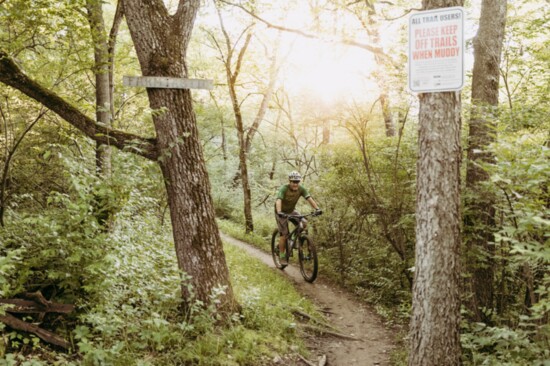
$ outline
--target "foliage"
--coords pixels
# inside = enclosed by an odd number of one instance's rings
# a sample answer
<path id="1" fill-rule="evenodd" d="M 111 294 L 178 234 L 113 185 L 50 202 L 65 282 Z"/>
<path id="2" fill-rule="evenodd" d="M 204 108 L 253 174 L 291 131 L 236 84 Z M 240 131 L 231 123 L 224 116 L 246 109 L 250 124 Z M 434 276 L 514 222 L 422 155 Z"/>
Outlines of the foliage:
<path id="1" fill-rule="evenodd" d="M 322 205 L 327 214 L 319 219 L 322 221 L 316 234 L 323 260 L 323 267 L 328 269 L 344 284 L 373 303 L 392 307 L 409 302 L 412 259 L 412 244 L 414 236 L 414 227 L 412 198 L 414 194 L 414 172 L 411 168 L 414 157 L 412 140 L 397 146 L 394 141 L 381 137 L 377 139 L 370 137 L 376 133 L 371 130 L 370 136 L 359 142 L 364 144 L 364 155 L 361 150 L 345 144 L 334 147 L 323 155 L 324 170 L 318 183 Z"/>
<path id="2" fill-rule="evenodd" d="M 495 257 L 487 258 L 495 273 L 494 281 L 495 297 L 492 308 L 483 310 L 490 320 L 486 323 L 463 324 L 462 342 L 465 362 L 472 364 L 522 365 L 526 364 L 541 365 L 550 358 L 548 351 L 550 344 L 550 294 L 548 268 L 550 260 L 548 229 L 550 213 L 548 183 L 550 179 L 548 139 L 549 124 L 548 115 L 548 43 L 548 12 L 539 13 L 531 6 L 523 2 L 510 5 L 503 63 L 501 70 L 503 79 L 502 88 L 504 99 L 498 114 L 498 126 L 495 131 L 496 141 L 489 149 L 495 158 L 495 163 L 482 165 L 491 176 L 483 191 L 494 196 L 496 215 L 494 244 Z"/>
<path id="3" fill-rule="evenodd" d="M 275 226 L 274 220 L 266 222 L 262 216 L 261 219 L 256 225 L 255 232 L 247 233 L 243 232 L 242 227 L 242 223 L 235 223 L 234 221 L 226 220 L 217 220 L 221 231 L 233 237 L 254 245 L 269 252 L 271 251 L 270 242 L 271 244 L 271 235 Z"/>
<path id="4" fill-rule="evenodd" d="M 4 289 L 4 296 L 12 296 L 25 289 L 29 291 L 40 290 L 55 294 L 59 297 L 70 301 L 77 297 L 81 287 L 101 275 L 102 269 L 99 263 L 109 248 L 101 244 L 104 239 L 96 219 L 93 214 L 94 191 L 101 188 L 91 171 L 85 166 L 67 158 L 60 152 L 57 157 L 67 170 L 68 190 L 53 192 L 48 196 L 45 209 L 40 214 L 29 213 L 14 214 L 9 221 L 17 221 L 17 225 L 9 224 L 2 232 L 2 252 L 9 258 L 13 250 L 24 257 L 15 271 L 18 275 L 16 282 L 10 282 L 10 287 Z M 21 202 L 30 197 L 23 195 L 16 201 Z"/>
<path id="5" fill-rule="evenodd" d="M 35 364 L 77 364 L 90 365 L 103 364 L 124 365 L 131 364 L 156 365 L 177 364 L 230 365 L 255 365 L 268 362 L 274 352 L 285 354 L 291 345 L 298 345 L 296 325 L 290 310 L 295 307 L 314 314 L 313 306 L 296 294 L 288 283 L 257 261 L 243 257 L 239 251 L 230 247 L 226 248 L 235 290 L 242 307 L 242 312 L 233 316 L 229 324 L 223 323 L 213 307 L 206 309 L 198 302 L 189 308 L 184 309 L 179 288 L 186 283 L 186 275 L 177 272 L 169 225 L 160 226 L 153 193 L 158 180 L 146 178 L 151 173 L 147 166 L 132 164 L 132 159 L 122 154 L 116 159 L 125 165 L 113 179 L 126 178 L 121 187 L 111 184 L 109 191 L 118 198 L 125 197 L 124 202 L 110 231 L 103 231 L 92 214 L 94 197 L 102 183 L 83 164 L 60 154 L 70 177 L 71 189 L 65 193 L 56 192 L 51 195 L 48 209 L 41 214 L 17 215 L 10 210 L 9 221 L 17 220 L 21 225 L 9 225 L 1 232 L 2 252 L 0 268 L 1 297 L 9 297 L 21 291 L 39 288 L 54 301 L 77 303 L 77 315 L 61 323 L 46 319 L 45 326 L 53 326 L 59 334 L 70 338 L 80 357 L 52 352 L 35 337 L 9 332 L 5 358 L 9 365 L 23 361 Z M 125 177 L 124 171 L 134 171 Z"/>
<path id="6" fill-rule="evenodd" d="M 492 180 L 489 184 L 496 190 L 498 211 L 501 218 L 498 231 L 495 236 L 497 273 L 501 274 L 496 279 L 497 296 L 495 308 L 490 310 L 495 326 L 480 324 L 465 327 L 463 344 L 473 364 L 479 364 L 483 358 L 499 364 L 519 364 L 531 360 L 532 364 L 542 364 L 541 360 L 548 359 L 548 348 L 550 344 L 550 278 L 547 269 L 550 264 L 549 241 L 548 232 L 550 211 L 548 204 L 550 198 L 546 185 L 550 178 L 550 170 L 548 166 L 550 150 L 542 144 L 544 136 L 529 135 L 523 130 L 521 138 L 513 134 L 506 137 L 502 136 L 494 146 L 494 152 L 497 158 L 497 165 L 486 167 L 492 174 Z"/>
<path id="7" fill-rule="evenodd" d="M 55 352 L 36 338 L 3 329 L 5 344 L 0 343 L 0 354 L 7 364 L 262 364 L 274 352 L 285 352 L 298 335 L 288 306 L 312 308 L 283 281 L 230 247 L 226 247 L 234 288 L 244 310 L 227 324 L 218 323 L 216 313 L 197 304 L 184 312 L 178 290 L 187 277 L 177 272 L 171 241 L 164 184 L 157 166 L 123 153 L 113 154 L 113 177 L 101 181 L 95 176 L 94 143 L 81 137 L 50 112 L 25 137 L 12 160 L 7 179 L 5 227 L 0 232 L 0 298 L 39 289 L 54 300 L 78 304 L 78 313 L 61 321 L 47 315 L 42 324 L 69 338 L 80 355 Z M 390 76 L 392 113 L 401 117 L 396 138 L 385 137 L 380 109 L 369 101 L 320 101 L 314 90 L 296 91 L 281 81 L 248 154 L 256 233 L 243 234 L 242 190 L 234 179 L 238 166 L 238 148 L 226 88 L 193 94 L 218 217 L 220 229 L 268 250 L 273 225 L 273 196 L 289 170 L 300 170 L 306 178 L 304 182 L 326 213 L 312 221 L 309 229 L 319 249 L 322 271 L 374 305 L 380 313 L 404 323 L 409 313 L 414 244 L 414 221 L 416 137 L 413 110 L 406 120 L 408 97 L 403 91 L 404 67 L 385 65 Z M 462 324 L 464 364 L 540 364 L 549 357 L 549 216 L 549 62 L 548 11 L 541 2 L 510 1 L 502 75 L 501 106 L 493 151 L 496 164 L 484 166 L 492 177 L 484 189 L 496 197 L 495 256 L 489 263 L 494 266 L 495 305 L 486 311 L 489 324 Z M 0 7 L 0 47 L 16 58 L 27 72 L 90 115 L 94 107 L 93 50 L 82 0 L 60 2 L 5 0 Z M 139 69 L 124 25 L 116 49 L 115 127 L 127 131 L 153 136 L 152 113 L 145 100 L 145 92 L 120 86 L 122 74 L 133 74 Z M 367 4 L 332 1 L 312 5 L 307 28 L 361 40 L 366 34 L 360 19 L 368 13 Z M 238 91 L 245 121 L 251 121 L 261 95 L 251 92 L 264 82 L 270 44 L 260 41 L 279 37 L 258 22 L 249 57 L 245 59 Z M 36 103 L 10 89 L 1 91 L 0 161 L 4 162 L 14 140 L 40 113 Z M 218 30 L 207 20 L 195 34 L 189 52 L 190 77 L 225 79 L 209 37 Z M 380 22 L 384 15 L 399 18 L 412 3 L 402 0 L 378 5 Z M 239 25 L 251 23 L 249 16 L 235 7 L 222 6 Z M 382 38 L 396 38 L 405 33 L 400 18 Z M 278 5 L 253 2 L 258 13 L 270 11 L 276 20 Z M 296 39 L 282 35 L 282 49 L 290 55 Z M 402 43 L 388 52 L 405 66 Z M 109 218 L 106 227 L 98 222 L 98 207 L 104 207 Z M 361 16 L 351 22 L 342 13 L 351 10 Z"/>

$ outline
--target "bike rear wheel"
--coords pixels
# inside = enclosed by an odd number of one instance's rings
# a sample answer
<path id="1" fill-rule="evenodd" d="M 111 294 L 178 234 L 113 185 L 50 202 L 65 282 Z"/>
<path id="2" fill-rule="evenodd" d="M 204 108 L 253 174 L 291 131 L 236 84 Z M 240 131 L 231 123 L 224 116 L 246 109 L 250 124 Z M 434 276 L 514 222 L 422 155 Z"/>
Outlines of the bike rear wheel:
<path id="1" fill-rule="evenodd" d="M 312 283 L 316 279 L 318 271 L 318 261 L 316 249 L 314 244 L 311 239 L 305 236 L 299 239 L 301 243 L 298 250 L 299 254 L 298 256 L 299 260 L 301 274 L 306 281 Z"/>
<path id="2" fill-rule="evenodd" d="M 279 241 L 280 235 L 278 229 L 274 229 L 272 236 L 271 247 L 273 261 L 276 267 L 280 269 L 284 269 L 287 265 L 288 264 L 281 264 L 280 256 Z M 288 263 L 288 259 L 287 257 L 287 261 Z"/>

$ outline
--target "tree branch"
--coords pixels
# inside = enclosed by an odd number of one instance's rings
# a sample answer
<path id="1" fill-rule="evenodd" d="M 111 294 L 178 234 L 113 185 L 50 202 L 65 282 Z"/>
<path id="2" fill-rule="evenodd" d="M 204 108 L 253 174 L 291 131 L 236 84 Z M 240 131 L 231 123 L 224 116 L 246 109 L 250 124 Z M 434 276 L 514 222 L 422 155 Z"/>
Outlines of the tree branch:
<path id="1" fill-rule="evenodd" d="M 391 64 L 392 66 L 397 67 L 392 58 L 383 52 L 382 48 L 348 39 L 329 39 L 318 36 L 318 35 L 305 32 L 299 29 L 284 27 L 285 26 L 276 25 L 260 17 L 251 11 L 240 5 L 229 2 L 225 0 L 218 0 L 221 2 L 239 8 L 254 18 L 271 28 L 287 32 L 294 33 L 306 38 L 315 39 L 330 43 L 337 43 L 364 49 L 380 57 Z"/>
<path id="2" fill-rule="evenodd" d="M 36 335 L 43 340 L 47 342 L 61 347 L 66 349 L 70 348 L 71 344 L 59 336 L 53 333 L 43 329 L 33 324 L 27 323 L 9 314 L 5 314 L 0 316 L 0 321 L 8 326 L 13 329 L 27 332 L 32 333 Z"/>
<path id="3" fill-rule="evenodd" d="M 126 150 L 154 161 L 158 157 L 158 153 L 156 145 L 156 139 L 152 138 L 146 138 L 125 132 L 112 129 L 98 124 L 92 119 L 81 112 L 76 108 L 56 94 L 42 86 L 25 75 L 19 67 L 4 51 L 0 50 L 0 82 L 12 87 L 16 89 L 50 109 L 82 132 L 88 137 L 98 142 L 105 144 L 114 146 L 122 150 Z"/>

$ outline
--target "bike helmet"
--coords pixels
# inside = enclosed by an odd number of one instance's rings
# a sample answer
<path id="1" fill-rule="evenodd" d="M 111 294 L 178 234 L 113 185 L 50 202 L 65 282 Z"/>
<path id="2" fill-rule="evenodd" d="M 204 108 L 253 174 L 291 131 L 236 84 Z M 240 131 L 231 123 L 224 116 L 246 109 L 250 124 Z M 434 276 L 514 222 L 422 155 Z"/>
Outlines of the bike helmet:
<path id="1" fill-rule="evenodd" d="M 300 173 L 296 171 L 291 171 L 293 172 L 289 173 L 288 177 L 290 181 L 301 181 L 302 179 L 302 177 Z"/>

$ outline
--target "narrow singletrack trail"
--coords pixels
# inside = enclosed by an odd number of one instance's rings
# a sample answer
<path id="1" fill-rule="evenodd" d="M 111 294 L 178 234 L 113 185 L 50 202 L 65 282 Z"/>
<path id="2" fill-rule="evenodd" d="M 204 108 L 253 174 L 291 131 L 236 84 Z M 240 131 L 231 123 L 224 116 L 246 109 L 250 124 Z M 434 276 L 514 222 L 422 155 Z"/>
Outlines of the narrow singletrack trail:
<path id="1" fill-rule="evenodd" d="M 312 354 L 319 357 L 326 355 L 327 360 L 326 364 L 330 366 L 365 366 L 376 365 L 385 366 L 390 365 L 390 352 L 394 346 L 391 340 L 391 332 L 385 328 L 383 324 L 377 316 L 363 304 L 355 300 L 343 290 L 329 284 L 322 276 L 322 268 L 320 268 L 320 277 L 312 284 L 305 282 L 302 277 L 299 268 L 292 263 L 280 274 L 289 277 L 299 292 L 316 304 L 318 308 L 328 313 L 327 318 L 338 333 L 358 340 L 347 339 L 331 335 L 317 336 L 315 344 L 309 344 Z M 224 242 L 240 247 L 252 256 L 258 258 L 271 268 L 275 268 L 272 260 L 271 253 L 267 253 L 259 249 L 222 233 L 221 236 Z M 315 358 L 310 360 L 316 362 Z"/>

